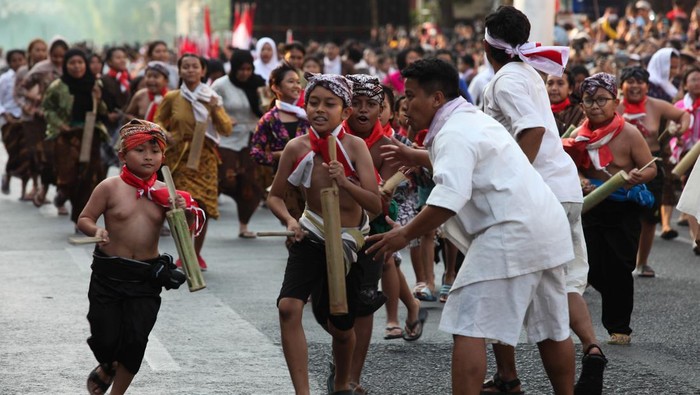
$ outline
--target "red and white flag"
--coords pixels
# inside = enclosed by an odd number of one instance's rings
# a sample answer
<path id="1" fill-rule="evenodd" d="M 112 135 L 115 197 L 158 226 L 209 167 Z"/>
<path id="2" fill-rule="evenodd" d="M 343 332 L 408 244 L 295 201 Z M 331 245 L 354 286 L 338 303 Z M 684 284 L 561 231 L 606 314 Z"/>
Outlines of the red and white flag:
<path id="1" fill-rule="evenodd" d="M 242 6 L 242 10 L 240 4 L 236 2 L 235 9 L 234 23 L 233 30 L 232 41 L 231 43 L 234 48 L 245 49 L 249 49 L 252 41 L 253 22 L 255 9 L 255 3 L 250 4 L 245 2 Z"/>

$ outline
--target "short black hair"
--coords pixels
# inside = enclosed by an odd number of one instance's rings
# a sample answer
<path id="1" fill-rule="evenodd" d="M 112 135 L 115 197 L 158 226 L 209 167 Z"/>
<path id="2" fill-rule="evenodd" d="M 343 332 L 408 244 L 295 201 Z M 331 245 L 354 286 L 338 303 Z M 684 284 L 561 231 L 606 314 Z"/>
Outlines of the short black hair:
<path id="1" fill-rule="evenodd" d="M 390 109 L 392 112 L 396 112 L 394 111 L 395 101 L 395 96 L 392 88 L 388 86 L 384 85 L 382 85 L 382 89 L 384 93 L 385 98 L 388 100 Z"/>
<path id="2" fill-rule="evenodd" d="M 279 86 L 282 81 L 287 73 L 291 71 L 296 73 L 296 69 L 292 66 L 286 61 L 282 61 L 276 68 L 272 70 L 269 76 L 269 86 L 271 87 L 275 85 Z"/>
<path id="3" fill-rule="evenodd" d="M 105 56 L 105 62 L 107 62 L 111 60 L 114 55 L 114 53 L 118 51 L 122 51 L 127 56 L 127 52 L 126 48 L 119 46 L 114 46 L 116 47 L 111 47 L 106 51 Z"/>
<path id="4" fill-rule="evenodd" d="M 585 65 L 578 64 L 571 67 L 571 73 L 574 78 L 578 75 L 584 75 L 586 78 L 590 76 L 590 73 L 588 69 Z"/>
<path id="5" fill-rule="evenodd" d="M 284 45 L 283 53 L 287 54 L 286 53 L 296 49 L 297 50 L 301 51 L 303 56 L 307 55 L 306 54 L 306 50 L 303 44 L 297 41 L 293 41 Z"/>
<path id="6" fill-rule="evenodd" d="M 474 57 L 470 54 L 465 54 L 460 57 L 460 58 L 462 61 L 470 67 L 473 68 L 475 67 L 475 62 Z"/>
<path id="7" fill-rule="evenodd" d="M 510 6 L 501 6 L 496 10 L 485 17 L 485 26 L 488 30 L 490 36 L 503 40 L 514 47 L 527 42 L 530 35 L 531 25 L 526 15 L 514 7 Z M 495 48 L 490 45 L 490 52 L 494 60 L 501 64 L 507 63 L 511 61 L 521 61 L 519 57 L 515 56 L 511 58 L 504 50 Z"/>
<path id="8" fill-rule="evenodd" d="M 440 91 L 444 94 L 447 100 L 451 100 L 460 96 L 459 87 L 459 75 L 457 69 L 449 63 L 436 58 L 428 58 L 419 60 L 406 67 L 401 73 L 402 77 L 416 80 L 423 90 L 427 93 L 431 94 L 435 92 Z"/>
<path id="9" fill-rule="evenodd" d="M 13 55 L 19 54 L 23 57 L 27 58 L 26 57 L 25 51 L 21 49 L 10 49 L 6 54 L 6 60 L 7 64 L 10 64 L 11 59 Z"/>

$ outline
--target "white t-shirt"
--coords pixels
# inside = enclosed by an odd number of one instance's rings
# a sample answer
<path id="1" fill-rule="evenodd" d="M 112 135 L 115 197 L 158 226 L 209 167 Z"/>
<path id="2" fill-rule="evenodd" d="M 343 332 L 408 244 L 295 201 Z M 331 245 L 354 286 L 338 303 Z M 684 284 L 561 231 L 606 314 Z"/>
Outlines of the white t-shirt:
<path id="1" fill-rule="evenodd" d="M 480 281 L 513 277 L 559 266 L 574 258 L 568 220 L 562 206 L 534 168 L 530 164 L 519 146 L 499 123 L 478 110 L 453 113 L 428 147 L 435 185 L 426 204 L 449 209 L 457 214 L 449 220 L 451 226 L 446 227 L 447 232 L 458 232 L 457 237 L 471 241 L 464 262 L 453 285 L 453 289 Z"/>
<path id="2" fill-rule="evenodd" d="M 512 62 L 506 64 L 499 70 L 486 88 L 484 94 L 484 112 L 491 116 L 504 126 L 516 140 L 518 136 L 524 129 L 544 127 L 545 131 L 538 154 L 532 164 L 561 202 L 582 203 L 583 197 L 576 167 L 573 161 L 563 148 L 544 83 L 537 71 L 529 65 L 522 62 Z"/>
<path id="3" fill-rule="evenodd" d="M 229 149 L 237 152 L 248 146 L 250 138 L 256 127 L 259 119 L 251 110 L 250 104 L 244 91 L 231 83 L 227 74 L 216 80 L 211 86 L 214 91 L 222 97 L 223 102 L 223 106 L 227 114 L 236 121 L 231 136 L 221 136 L 219 147 Z"/>

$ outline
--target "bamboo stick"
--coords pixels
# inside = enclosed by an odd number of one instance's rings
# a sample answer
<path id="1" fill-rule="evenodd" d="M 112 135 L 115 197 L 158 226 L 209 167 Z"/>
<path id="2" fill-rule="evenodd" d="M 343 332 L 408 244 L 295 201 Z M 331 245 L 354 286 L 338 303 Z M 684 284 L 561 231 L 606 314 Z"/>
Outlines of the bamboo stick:
<path id="1" fill-rule="evenodd" d="M 345 268 L 341 235 L 341 226 L 339 200 L 339 192 L 337 184 L 333 179 L 331 187 L 322 189 L 321 194 L 322 214 L 324 222 L 324 229 L 326 260 L 329 291 L 329 299 L 330 313 L 333 315 L 343 315 L 348 313 L 345 278 L 346 273 Z M 329 151 L 331 161 L 336 160 L 336 141 L 335 136 L 330 135 L 328 139 Z"/>
<path id="2" fill-rule="evenodd" d="M 172 233 L 173 239 L 185 273 L 187 278 L 188 286 L 191 293 L 205 288 L 206 284 L 201 271 L 196 253 L 185 215 L 184 210 L 178 208 L 174 208 L 174 203 L 177 192 L 168 166 L 163 166 L 162 171 L 172 202 L 172 209 L 166 212 L 166 218 Z"/>
<path id="3" fill-rule="evenodd" d="M 259 231 L 261 232 L 256 232 L 256 236 L 259 237 L 291 237 L 295 235 L 296 234 L 292 231 Z"/>
<path id="4" fill-rule="evenodd" d="M 103 238 L 99 237 L 89 237 L 73 236 L 68 238 L 69 243 L 73 245 L 93 244 L 103 242 Z"/>

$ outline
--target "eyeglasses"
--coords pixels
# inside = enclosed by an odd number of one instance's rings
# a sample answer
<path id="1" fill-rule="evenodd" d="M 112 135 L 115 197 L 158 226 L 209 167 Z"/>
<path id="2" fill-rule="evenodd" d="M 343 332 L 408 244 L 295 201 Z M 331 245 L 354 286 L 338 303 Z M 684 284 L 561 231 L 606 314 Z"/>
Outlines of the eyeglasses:
<path id="1" fill-rule="evenodd" d="M 582 104 L 586 107 L 592 107 L 594 102 L 596 104 L 601 108 L 604 107 L 607 103 L 607 102 L 611 100 L 615 100 L 614 98 L 606 97 L 600 97 L 593 99 L 589 98 L 585 98 L 582 100 Z"/>

